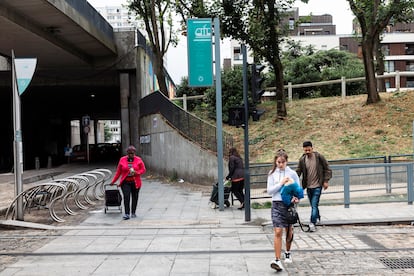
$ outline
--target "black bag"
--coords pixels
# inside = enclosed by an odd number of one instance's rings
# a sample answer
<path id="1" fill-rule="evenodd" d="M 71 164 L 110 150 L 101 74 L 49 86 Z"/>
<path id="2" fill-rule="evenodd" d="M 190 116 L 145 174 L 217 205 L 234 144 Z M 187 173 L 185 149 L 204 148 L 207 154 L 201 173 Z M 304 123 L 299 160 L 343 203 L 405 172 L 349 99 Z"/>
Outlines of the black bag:
<path id="1" fill-rule="evenodd" d="M 288 224 L 293 224 L 297 223 L 299 218 L 298 219 L 298 214 L 295 206 L 293 205 L 292 205 L 288 207 L 286 215 L 286 220 Z"/>

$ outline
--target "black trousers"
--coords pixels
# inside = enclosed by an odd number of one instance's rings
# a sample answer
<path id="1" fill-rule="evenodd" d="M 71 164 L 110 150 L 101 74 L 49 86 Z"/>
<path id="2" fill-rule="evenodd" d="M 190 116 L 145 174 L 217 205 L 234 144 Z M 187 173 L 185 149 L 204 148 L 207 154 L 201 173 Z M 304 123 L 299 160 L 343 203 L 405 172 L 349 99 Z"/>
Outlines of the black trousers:
<path id="1" fill-rule="evenodd" d="M 135 214 L 136 212 L 138 202 L 139 190 L 141 189 L 135 187 L 135 183 L 133 182 L 123 182 L 121 186 L 122 194 L 123 192 L 124 208 L 125 214 L 130 215 L 132 210 L 132 214 Z M 131 209 L 130 207 L 131 204 Z"/>
<path id="2" fill-rule="evenodd" d="M 240 202 L 240 203 L 244 203 L 244 195 L 243 191 L 244 187 L 244 180 L 240 181 L 231 183 L 231 190 L 232 192 Z"/>

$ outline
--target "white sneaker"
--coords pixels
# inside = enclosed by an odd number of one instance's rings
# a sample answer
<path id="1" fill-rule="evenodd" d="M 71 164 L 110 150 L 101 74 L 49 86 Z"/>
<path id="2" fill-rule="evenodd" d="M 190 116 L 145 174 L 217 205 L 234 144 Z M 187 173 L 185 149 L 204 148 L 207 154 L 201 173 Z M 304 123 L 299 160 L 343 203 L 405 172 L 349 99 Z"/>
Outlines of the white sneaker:
<path id="1" fill-rule="evenodd" d="M 309 225 L 309 231 L 311 232 L 315 232 L 316 230 L 315 224 L 311 223 Z"/>
<path id="2" fill-rule="evenodd" d="M 285 252 L 284 255 L 285 257 L 284 262 L 287 263 L 291 263 L 293 262 L 292 257 L 290 252 Z"/>
<path id="3" fill-rule="evenodd" d="M 277 271 L 282 271 L 283 269 L 283 268 L 282 264 L 280 260 L 273 260 L 270 265 L 272 269 L 275 269 Z"/>

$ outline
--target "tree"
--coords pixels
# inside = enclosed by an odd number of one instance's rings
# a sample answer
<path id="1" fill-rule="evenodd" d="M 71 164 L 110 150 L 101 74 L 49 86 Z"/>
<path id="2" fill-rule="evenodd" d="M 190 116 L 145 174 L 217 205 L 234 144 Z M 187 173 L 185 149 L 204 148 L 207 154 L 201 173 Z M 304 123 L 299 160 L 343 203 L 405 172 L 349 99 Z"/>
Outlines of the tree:
<path id="1" fill-rule="evenodd" d="M 347 0 L 349 3 L 352 11 L 358 20 L 361 30 L 361 45 L 362 49 L 367 91 L 368 96 L 367 99 L 366 104 L 372 104 L 381 101 L 377 88 L 377 84 L 375 74 L 374 56 L 377 51 L 380 39 L 380 35 L 393 17 L 398 17 L 403 14 L 408 14 L 414 7 L 414 1 L 410 0 Z"/>
<path id="2" fill-rule="evenodd" d="M 145 30 L 148 36 L 149 44 L 154 58 L 152 59 L 154 71 L 157 78 L 160 91 L 166 95 L 168 95 L 168 89 L 166 83 L 166 75 L 164 71 L 164 63 L 163 58 L 171 44 L 174 46 L 177 44 L 177 37 L 173 29 L 173 25 L 172 14 L 175 8 L 174 3 L 176 1 L 168 0 L 164 1 L 158 0 L 129 0 L 128 7 L 131 11 L 135 12 L 138 18 L 142 20 L 145 26 Z"/>
<path id="3" fill-rule="evenodd" d="M 228 122 L 228 114 L 229 108 L 237 106 L 241 106 L 244 104 L 243 99 L 243 74 L 241 66 L 236 66 L 232 69 L 229 69 L 222 71 L 222 99 L 223 105 L 222 109 L 223 115 L 223 120 Z M 205 102 L 209 105 L 208 106 L 209 117 L 215 118 L 216 112 L 216 94 L 214 88 L 208 88 L 206 92 L 206 98 Z"/>
<path id="4" fill-rule="evenodd" d="M 188 77 L 182 77 L 181 82 L 178 86 L 176 91 L 176 95 L 177 97 L 181 97 L 185 94 L 188 96 L 196 96 L 205 94 L 207 87 L 192 87 L 188 86 Z M 193 111 L 196 107 L 197 106 L 202 104 L 203 103 L 203 99 L 194 99 L 187 102 L 187 110 L 189 111 Z M 180 106 L 182 102 L 183 101 L 180 101 Z"/>
<path id="5" fill-rule="evenodd" d="M 277 119 L 283 119 L 287 116 L 286 105 L 286 97 L 284 89 L 283 66 L 280 58 L 281 54 L 280 45 L 287 33 L 287 25 L 284 20 L 289 14 L 289 10 L 295 1 L 291 0 L 278 1 L 276 0 L 255 0 L 251 1 L 245 0 L 224 0 L 221 5 L 221 9 L 218 13 L 221 20 L 221 28 L 223 35 L 231 37 L 247 44 L 253 51 L 255 60 L 260 62 L 263 61 L 267 62 L 271 67 L 275 77 Z M 307 0 L 301 2 L 307 2 Z"/>
<path id="6" fill-rule="evenodd" d="M 112 139 L 113 135 L 113 133 L 111 131 L 109 126 L 105 123 L 104 126 L 104 142 L 110 141 Z"/>
<path id="7" fill-rule="evenodd" d="M 315 82 L 339 79 L 343 76 L 347 78 L 361 77 L 364 73 L 364 68 L 360 59 L 355 55 L 345 51 L 340 51 L 335 49 L 313 52 L 314 50 L 309 47 L 303 47 L 294 42 L 283 54 L 282 58 L 284 69 L 284 79 L 288 82 L 295 84 Z M 295 94 L 300 98 L 316 96 L 337 96 L 341 95 L 341 84 L 333 84 L 331 85 L 325 85 L 317 87 L 312 87 L 298 88 L 294 89 Z M 349 94 L 361 94 L 364 89 L 362 83 L 349 83 L 348 88 Z"/>

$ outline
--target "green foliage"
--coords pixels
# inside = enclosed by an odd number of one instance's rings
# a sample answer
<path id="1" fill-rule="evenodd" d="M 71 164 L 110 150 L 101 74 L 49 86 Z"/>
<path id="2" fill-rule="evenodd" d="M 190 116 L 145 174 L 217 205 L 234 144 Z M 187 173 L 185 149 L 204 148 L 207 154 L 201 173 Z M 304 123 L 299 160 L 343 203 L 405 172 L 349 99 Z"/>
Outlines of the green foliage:
<path id="1" fill-rule="evenodd" d="M 187 96 L 187 97 L 191 96 L 204 95 L 207 89 L 206 87 L 197 87 L 195 88 L 188 86 L 188 78 L 184 76 L 181 80 L 181 82 L 177 88 L 176 92 L 176 96 L 179 97 L 183 97 L 184 94 L 188 95 Z M 195 108 L 203 103 L 203 99 L 187 99 L 187 110 L 192 112 Z M 178 101 L 178 105 L 182 106 L 183 101 Z"/>
<path id="2" fill-rule="evenodd" d="M 178 174 L 176 170 L 174 169 L 172 173 L 172 175 L 171 175 L 169 180 L 172 182 L 176 182 L 178 179 Z"/>
<path id="3" fill-rule="evenodd" d="M 254 138 L 249 140 L 249 145 L 254 145 L 260 142 L 261 141 L 263 141 L 266 137 L 262 135 L 255 137 Z"/>
<path id="4" fill-rule="evenodd" d="M 374 57 L 374 53 L 377 60 L 382 60 L 382 52 L 375 46 L 380 45 L 381 36 L 384 30 L 389 23 L 391 19 L 400 22 L 407 21 L 413 18 L 414 1 L 410 0 L 388 1 L 356 0 L 347 0 L 353 13 L 358 21 L 361 32 L 361 44 L 367 83 L 367 92 L 368 96 L 366 104 L 371 104 L 380 101 L 380 99 L 375 78 Z"/>
<path id="5" fill-rule="evenodd" d="M 294 44 L 286 50 L 283 54 L 284 76 L 286 83 L 290 82 L 293 84 L 297 84 L 340 79 L 342 77 L 349 78 L 360 77 L 364 75 L 364 70 L 362 62 L 354 55 L 345 51 L 341 51 L 334 49 L 326 51 L 321 50 L 316 52 L 310 47 L 303 47 L 297 44 Z M 329 96 L 341 96 L 341 84 L 339 84 L 326 85 L 315 87 L 298 88 L 294 90 L 295 96 L 300 98 L 320 96 L 326 97 Z M 347 84 L 347 95 L 356 95 L 364 92 L 364 84 L 360 82 Z"/>
<path id="6" fill-rule="evenodd" d="M 233 69 L 230 69 L 222 71 L 222 107 L 223 121 L 228 121 L 228 116 L 229 108 L 243 105 L 243 81 L 242 70 L 241 66 L 237 66 Z M 214 86 L 206 91 L 206 102 L 208 105 L 208 112 L 210 118 L 215 118 L 216 114 L 216 91 Z"/>
<path id="7" fill-rule="evenodd" d="M 245 0 L 226 0 L 222 1 L 214 1 L 211 11 L 214 16 L 220 17 L 222 35 L 230 37 L 248 45 L 254 56 L 254 61 L 268 64 L 274 72 L 274 83 L 276 88 L 277 118 L 283 118 L 287 116 L 285 96 L 283 92 L 283 67 L 280 59 L 281 43 L 288 33 L 288 25 L 285 19 L 291 16 L 294 0 L 287 0 L 277 1 L 271 0 L 259 1 L 255 0 L 251 1 Z M 307 0 L 301 2 L 307 2 Z"/>
<path id="8" fill-rule="evenodd" d="M 111 131 L 110 130 L 109 126 L 105 124 L 104 127 L 104 140 L 105 142 L 111 140 L 113 135 Z"/>
<path id="9" fill-rule="evenodd" d="M 253 209 L 270 209 L 272 206 L 272 202 L 268 201 L 267 201 L 263 203 L 256 202 L 252 202 L 251 207 Z"/>

